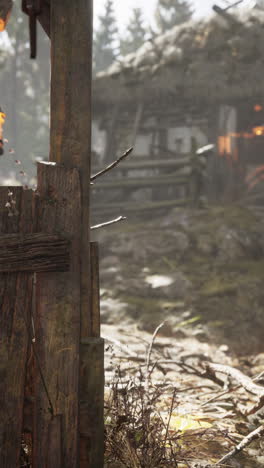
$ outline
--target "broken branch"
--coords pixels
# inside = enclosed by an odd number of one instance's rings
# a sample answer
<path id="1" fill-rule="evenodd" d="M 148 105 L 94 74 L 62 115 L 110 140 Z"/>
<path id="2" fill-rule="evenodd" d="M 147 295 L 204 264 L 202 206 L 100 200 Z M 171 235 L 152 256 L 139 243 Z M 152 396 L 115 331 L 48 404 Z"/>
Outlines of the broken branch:
<path id="1" fill-rule="evenodd" d="M 236 446 L 227 454 L 219 460 L 215 466 L 219 465 L 224 464 L 238 453 L 240 452 L 249 445 L 252 441 L 264 436 L 264 427 L 262 424 L 260 427 L 250 433 Z"/>
<path id="2" fill-rule="evenodd" d="M 127 218 L 123 216 L 119 216 L 119 217 L 110 221 L 96 225 L 92 226 L 91 229 L 92 230 L 98 229 L 104 227 L 120 222 L 126 220 Z"/>
<path id="3" fill-rule="evenodd" d="M 90 180 L 91 182 L 103 175 L 107 172 L 111 170 L 115 167 L 124 159 L 133 151 L 133 147 L 131 147 L 121 156 L 112 163 L 102 170 L 95 174 L 96 175 L 91 176 Z"/>
<path id="4" fill-rule="evenodd" d="M 250 378 L 237 369 L 224 365 L 209 363 L 206 364 L 206 369 L 214 373 L 219 372 L 217 373 L 222 373 L 232 378 L 250 393 L 258 396 L 262 399 L 264 396 L 264 388 L 261 386 L 254 383 L 251 378 Z"/>

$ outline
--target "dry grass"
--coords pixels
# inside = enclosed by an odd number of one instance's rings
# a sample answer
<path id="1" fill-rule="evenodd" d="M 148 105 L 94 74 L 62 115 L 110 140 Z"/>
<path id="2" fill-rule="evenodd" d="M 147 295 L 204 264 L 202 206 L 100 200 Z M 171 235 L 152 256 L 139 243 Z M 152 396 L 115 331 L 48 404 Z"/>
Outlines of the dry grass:
<path id="1" fill-rule="evenodd" d="M 105 414 L 106 448 L 106 462 L 108 467 L 118 466 L 129 468 L 136 468 L 177 467 L 178 437 L 177 432 L 172 435 L 169 429 L 170 419 L 176 404 L 175 393 L 171 394 L 171 402 L 166 423 L 159 410 L 163 394 L 162 390 L 158 387 L 152 385 L 150 376 L 146 373 L 145 375 L 140 368 L 136 376 L 126 379 L 122 377 L 120 368 L 118 368 L 112 383 L 106 403 Z"/>

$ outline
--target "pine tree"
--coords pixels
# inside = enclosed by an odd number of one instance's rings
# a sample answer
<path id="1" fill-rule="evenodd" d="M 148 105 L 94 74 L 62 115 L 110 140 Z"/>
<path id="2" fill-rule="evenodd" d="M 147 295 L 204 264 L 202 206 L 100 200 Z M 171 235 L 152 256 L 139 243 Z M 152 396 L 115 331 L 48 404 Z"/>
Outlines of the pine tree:
<path id="1" fill-rule="evenodd" d="M 164 32 L 169 29 L 177 25 L 179 25 L 191 19 L 193 12 L 192 5 L 189 1 L 185 0 L 158 0 L 158 2 L 155 13 L 156 21 L 158 27 L 161 32 Z"/>
<path id="2" fill-rule="evenodd" d="M 113 0 L 106 0 L 105 11 L 103 15 L 99 16 L 99 27 L 95 33 L 94 42 L 93 49 L 94 47 L 94 72 L 96 73 L 105 69 L 112 64 L 115 60 L 117 56 L 117 51 L 116 47 L 117 35 L 118 30 L 116 24 L 113 8 Z"/>
<path id="3" fill-rule="evenodd" d="M 143 22 L 142 12 L 140 8 L 134 8 L 132 12 L 132 16 L 128 25 L 127 29 L 127 33 L 126 37 L 122 38 L 120 42 L 120 51 L 122 55 L 125 55 L 135 51 L 145 42 L 146 31 L 144 27 Z"/>

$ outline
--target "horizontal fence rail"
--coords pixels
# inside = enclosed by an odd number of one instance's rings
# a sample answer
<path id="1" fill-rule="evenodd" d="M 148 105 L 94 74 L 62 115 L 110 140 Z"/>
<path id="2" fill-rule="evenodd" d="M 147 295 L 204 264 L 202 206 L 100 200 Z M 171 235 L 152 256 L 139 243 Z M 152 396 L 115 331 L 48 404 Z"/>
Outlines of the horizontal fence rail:
<path id="1" fill-rule="evenodd" d="M 191 167 L 191 155 L 187 155 L 183 157 L 175 156 L 175 158 L 163 159 L 153 159 L 135 156 L 133 160 L 125 161 L 106 175 L 96 180 L 92 188 L 92 209 L 94 215 L 129 213 L 133 213 L 165 209 L 177 206 L 186 206 L 189 202 L 189 190 Z M 133 196 L 137 191 L 143 189 L 148 189 L 148 195 L 141 194 L 140 199 L 134 201 Z M 102 167 L 93 167 L 93 173 L 97 173 L 101 171 Z"/>

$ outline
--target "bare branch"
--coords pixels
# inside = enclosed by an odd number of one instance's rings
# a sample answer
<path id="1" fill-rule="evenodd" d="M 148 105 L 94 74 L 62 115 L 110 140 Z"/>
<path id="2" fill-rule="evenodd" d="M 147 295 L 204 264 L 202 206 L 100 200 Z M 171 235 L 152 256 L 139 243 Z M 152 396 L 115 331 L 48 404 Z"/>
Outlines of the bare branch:
<path id="1" fill-rule="evenodd" d="M 94 175 L 91 176 L 90 180 L 91 182 L 103 175 L 107 172 L 111 170 L 115 167 L 124 159 L 133 151 L 133 147 L 130 147 L 125 153 L 104 169 L 100 171 Z"/>
<path id="2" fill-rule="evenodd" d="M 238 453 L 242 451 L 245 448 L 253 441 L 259 438 L 264 436 L 264 425 L 261 425 L 260 427 L 250 433 L 236 446 L 227 454 L 217 462 L 216 466 L 223 464 L 224 464 Z"/>
<path id="3" fill-rule="evenodd" d="M 237 369 L 224 365 L 211 363 L 207 363 L 206 368 L 214 373 L 218 372 L 227 375 L 232 378 L 240 385 L 248 391 L 248 392 L 258 396 L 258 397 L 263 398 L 264 396 L 264 388 L 261 386 L 254 383 L 252 379 L 247 376 Z"/>
<path id="4" fill-rule="evenodd" d="M 119 216 L 119 217 L 110 221 L 96 225 L 95 225 L 91 227 L 91 230 L 100 229 L 98 228 L 106 227 L 119 222 L 126 220 L 127 218 L 123 216 Z"/>
<path id="5" fill-rule="evenodd" d="M 151 355 L 154 343 L 157 335 L 160 329 L 164 326 L 165 322 L 162 322 L 162 323 L 158 325 L 154 332 L 152 336 L 151 342 L 149 346 L 147 355 L 146 364 L 147 371 L 149 370 L 150 362 Z"/>

